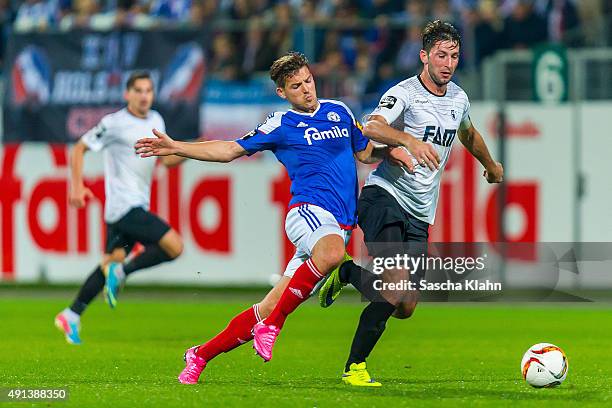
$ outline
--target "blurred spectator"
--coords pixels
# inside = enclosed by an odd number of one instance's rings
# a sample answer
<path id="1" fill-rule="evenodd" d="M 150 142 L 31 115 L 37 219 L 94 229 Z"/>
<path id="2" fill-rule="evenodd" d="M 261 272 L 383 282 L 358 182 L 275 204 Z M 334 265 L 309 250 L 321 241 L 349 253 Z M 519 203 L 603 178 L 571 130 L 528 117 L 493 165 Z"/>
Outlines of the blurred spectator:
<path id="1" fill-rule="evenodd" d="M 212 44 L 212 57 L 210 65 L 210 70 L 213 77 L 223 80 L 235 80 L 239 79 L 241 73 L 239 69 L 241 56 L 237 53 L 233 42 L 228 34 L 224 33 L 220 33 L 214 36 Z"/>
<path id="2" fill-rule="evenodd" d="M 192 0 L 152 0 L 150 10 L 150 15 L 170 22 L 181 23 L 188 23 L 191 19 L 191 14 Z"/>
<path id="3" fill-rule="evenodd" d="M 343 0 L 319 0 L 317 7 L 317 13 L 322 17 L 326 19 L 330 19 L 334 15 L 337 7 L 342 6 Z"/>
<path id="4" fill-rule="evenodd" d="M 401 0 L 367 0 L 370 4 L 368 15 L 368 17 L 373 17 L 381 15 L 389 15 L 394 14 L 400 12 L 402 8 L 402 4 Z"/>
<path id="5" fill-rule="evenodd" d="M 373 75 L 374 65 L 370 54 L 366 47 L 360 47 L 355 63 L 354 70 L 347 80 L 347 89 L 346 87 L 347 94 L 342 96 L 352 97 L 350 96 L 358 97 L 362 95 L 366 92 L 368 83 L 370 83 Z"/>
<path id="6" fill-rule="evenodd" d="M 360 18 L 360 10 L 358 6 L 354 0 L 338 0 L 337 5 L 334 10 L 334 12 L 331 21 L 332 22 L 344 28 L 353 26 L 358 25 Z"/>
<path id="7" fill-rule="evenodd" d="M 279 0 L 271 10 L 268 14 L 268 20 L 276 25 L 284 28 L 288 28 L 292 25 L 293 21 L 293 15 L 292 10 L 288 2 L 284 0 Z"/>
<path id="8" fill-rule="evenodd" d="M 485 58 L 495 53 L 500 47 L 502 41 L 500 37 L 502 27 L 502 23 L 496 11 L 496 4 L 495 0 L 481 0 L 478 9 L 474 11 L 474 39 L 475 45 L 474 56 L 476 66 L 479 66 Z"/>
<path id="9" fill-rule="evenodd" d="M 324 35 L 322 56 L 318 62 L 314 65 L 314 69 L 317 79 L 317 85 L 320 90 L 322 96 L 344 95 L 344 91 L 342 88 L 344 82 L 342 77 L 348 76 L 350 69 L 346 63 L 345 54 L 347 51 L 346 47 L 351 45 L 344 44 L 344 50 L 341 43 L 344 37 L 340 30 L 334 29 L 328 29 Z M 340 10 L 336 10 L 337 13 L 341 14 Z"/>
<path id="10" fill-rule="evenodd" d="M 219 8 L 219 0 L 193 0 L 191 9 L 190 14 L 190 24 L 194 26 L 204 26 L 210 23 L 217 16 Z"/>
<path id="11" fill-rule="evenodd" d="M 583 34 L 584 44 L 595 46 L 599 46 L 612 45 L 612 1 L 606 0 L 581 0 L 575 3 L 579 14 L 579 19 L 581 23 L 580 27 Z M 606 30 L 609 37 L 607 40 L 605 36 Z M 606 20 L 608 24 L 607 29 L 605 25 Z"/>
<path id="12" fill-rule="evenodd" d="M 368 44 L 364 41 L 359 43 L 357 59 L 356 57 L 354 70 L 356 75 L 362 79 L 364 86 L 371 78 L 373 74 L 373 59 L 370 52 L 370 48 Z"/>
<path id="13" fill-rule="evenodd" d="M 321 54 L 321 50 L 325 34 L 325 28 L 316 25 L 324 22 L 324 17 L 319 12 L 317 8 L 317 0 L 304 0 L 294 5 L 293 10 L 300 24 L 293 28 L 293 49 L 305 53 L 310 60 L 318 60 Z"/>
<path id="14" fill-rule="evenodd" d="M 267 46 L 271 48 L 275 53 L 277 55 L 281 55 L 293 49 L 293 36 L 294 24 L 292 10 L 288 2 L 283 0 L 280 0 L 274 7 L 271 12 L 266 15 L 265 19 L 266 23 L 271 27 L 270 33 L 267 42 Z"/>
<path id="15" fill-rule="evenodd" d="M 242 66 L 242 70 L 246 73 L 263 71 L 267 71 L 278 56 L 278 44 L 271 43 L 272 36 L 270 30 L 265 30 L 261 18 L 254 18 L 249 22 L 249 26 L 246 38 L 247 39 Z"/>
<path id="16" fill-rule="evenodd" d="M 473 10 L 477 8 L 479 4 L 479 0 L 448 0 L 452 11 L 459 14 Z"/>
<path id="17" fill-rule="evenodd" d="M 322 55 L 320 59 L 322 62 L 326 57 L 332 53 L 338 53 L 342 59 L 342 54 L 339 53 L 340 43 L 340 35 L 338 30 L 329 29 L 325 32 L 324 37 Z"/>
<path id="18" fill-rule="evenodd" d="M 113 27 L 116 28 L 133 28 L 144 29 L 151 28 L 155 23 L 155 19 L 146 13 L 145 4 L 140 3 L 136 0 L 118 0 Z"/>
<path id="19" fill-rule="evenodd" d="M 425 2 L 422 0 L 405 0 L 403 10 L 400 11 L 391 15 L 391 21 L 397 24 L 408 23 L 421 25 L 425 18 L 426 12 Z"/>
<path id="20" fill-rule="evenodd" d="M 569 45 L 577 45 L 580 41 L 580 33 L 575 33 L 580 23 L 577 7 L 574 2 L 569 0 L 540 0 L 537 4 L 540 13 L 547 19 L 548 27 L 548 39 L 555 42 L 561 42 L 565 40 L 570 40 Z M 568 38 L 568 32 L 571 38 Z"/>
<path id="21" fill-rule="evenodd" d="M 60 29 L 82 28 L 81 23 L 85 26 L 93 30 L 106 31 L 119 28 L 125 28 L 148 29 L 154 26 L 156 20 L 146 12 L 145 5 L 134 0 L 117 0 L 116 7 L 112 8 L 105 7 L 105 11 L 91 14 L 90 10 L 95 9 L 96 11 L 103 7 L 94 0 L 91 2 L 84 1 L 75 8 L 76 13 L 67 16 L 62 21 L 60 25 Z"/>
<path id="22" fill-rule="evenodd" d="M 254 10 L 253 3 L 248 0 L 234 0 L 229 10 L 229 17 L 234 20 L 244 20 L 248 19 L 254 15 Z"/>
<path id="23" fill-rule="evenodd" d="M 99 10 L 99 5 L 97 0 L 73 0 L 73 5 L 72 12 L 64 16 L 60 22 L 59 27 L 61 30 L 82 29 L 90 27 L 92 18 Z"/>
<path id="24" fill-rule="evenodd" d="M 349 73 L 349 67 L 345 63 L 342 54 L 337 50 L 332 50 L 327 51 L 324 55 L 321 61 L 316 65 L 316 69 L 317 75 L 326 76 L 341 76 Z"/>
<path id="25" fill-rule="evenodd" d="M 421 62 L 419 57 L 422 46 L 421 30 L 419 26 L 413 26 L 406 30 L 404 39 L 399 49 L 396 59 L 396 68 L 400 76 L 406 77 L 414 75 L 421 66 Z"/>
<path id="26" fill-rule="evenodd" d="M 321 97 L 328 97 L 342 95 L 346 94 L 344 87 L 346 85 L 345 80 L 348 76 L 350 71 L 348 66 L 344 62 L 342 54 L 337 50 L 329 50 L 323 55 L 323 59 L 312 68 L 317 79 L 317 91 Z"/>
<path id="27" fill-rule="evenodd" d="M 321 11 L 317 8 L 318 0 L 304 0 L 299 2 L 299 6 L 293 8 L 294 12 L 298 17 L 298 20 L 303 23 L 310 24 L 318 23 L 323 21 L 325 17 L 319 12 Z"/>
<path id="28" fill-rule="evenodd" d="M 433 3 L 430 14 L 432 19 L 435 19 L 445 21 L 452 21 L 454 20 L 450 6 L 448 0 L 435 0 Z"/>
<path id="29" fill-rule="evenodd" d="M 14 29 L 19 32 L 23 32 L 35 30 L 44 30 L 55 27 L 65 12 L 69 9 L 69 5 L 66 0 L 59 2 L 62 0 L 26 0 L 18 7 L 16 18 L 14 24 Z"/>
<path id="30" fill-rule="evenodd" d="M 547 37 L 546 21 L 535 13 L 530 0 L 517 0 L 515 3 L 511 13 L 504 21 L 504 27 L 502 32 L 502 36 L 505 48 L 511 48 L 515 49 L 528 48 L 539 43 L 546 41 Z"/>
<path id="31" fill-rule="evenodd" d="M 377 98 L 398 82 L 398 79 L 395 74 L 392 63 L 383 63 L 377 68 L 376 72 L 368 86 L 366 90 L 366 93 L 377 95 Z"/>

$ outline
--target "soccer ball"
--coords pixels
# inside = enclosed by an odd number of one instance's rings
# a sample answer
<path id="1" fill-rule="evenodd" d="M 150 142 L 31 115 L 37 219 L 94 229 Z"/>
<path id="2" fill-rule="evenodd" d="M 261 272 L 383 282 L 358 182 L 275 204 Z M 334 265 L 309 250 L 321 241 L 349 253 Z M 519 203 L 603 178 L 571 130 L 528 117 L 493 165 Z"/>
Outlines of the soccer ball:
<path id="1" fill-rule="evenodd" d="M 521 365 L 522 374 L 527 383 L 536 388 L 559 386 L 566 378 L 568 370 L 568 361 L 564 352 L 558 347 L 549 343 L 538 343 L 529 348 L 522 358 Z"/>

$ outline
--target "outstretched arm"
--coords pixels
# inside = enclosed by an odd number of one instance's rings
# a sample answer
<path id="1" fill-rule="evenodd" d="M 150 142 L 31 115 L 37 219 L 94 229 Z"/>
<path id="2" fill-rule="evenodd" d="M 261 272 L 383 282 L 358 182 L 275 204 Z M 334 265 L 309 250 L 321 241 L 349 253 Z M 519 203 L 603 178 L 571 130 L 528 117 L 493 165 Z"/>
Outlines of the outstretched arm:
<path id="1" fill-rule="evenodd" d="M 231 141 L 182 142 L 174 140 L 164 133 L 154 129 L 153 132 L 157 138 L 144 138 L 137 141 L 135 145 L 136 153 L 143 157 L 176 155 L 182 157 L 211 162 L 229 162 L 248 153 L 238 143 Z"/>
<path id="2" fill-rule="evenodd" d="M 468 127 L 460 128 L 458 134 L 459 139 L 466 148 L 485 168 L 483 175 L 489 183 L 499 183 L 503 181 L 503 167 L 500 163 L 493 160 L 481 134 L 480 134 L 471 123 Z"/>

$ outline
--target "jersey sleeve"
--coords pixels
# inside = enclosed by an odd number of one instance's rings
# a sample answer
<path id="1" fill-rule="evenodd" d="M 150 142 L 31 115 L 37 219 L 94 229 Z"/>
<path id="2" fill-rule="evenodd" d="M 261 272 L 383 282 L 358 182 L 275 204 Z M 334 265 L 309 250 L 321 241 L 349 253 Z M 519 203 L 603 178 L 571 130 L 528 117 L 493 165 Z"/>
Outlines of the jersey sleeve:
<path id="1" fill-rule="evenodd" d="M 378 106 L 374 109 L 370 115 L 379 115 L 385 118 L 388 124 L 394 123 L 403 113 L 405 109 L 407 109 L 409 102 L 405 93 L 399 86 L 394 86 L 384 93 L 379 102 Z"/>
<path id="2" fill-rule="evenodd" d="M 253 130 L 236 141 L 240 146 L 246 150 L 249 156 L 259 151 L 268 150 L 275 150 L 282 140 L 281 123 L 282 113 L 276 112 L 267 118 L 265 122 L 259 125 Z"/>
<path id="3" fill-rule="evenodd" d="M 357 120 L 353 119 L 353 123 L 351 133 L 351 140 L 352 144 L 353 152 L 358 152 L 363 150 L 367 147 L 369 140 L 363 134 L 363 128 L 361 124 Z"/>
<path id="4" fill-rule="evenodd" d="M 363 150 L 366 148 L 369 141 L 363 134 L 363 126 L 356 119 L 352 111 L 347 105 L 340 101 L 336 101 L 335 103 L 339 104 L 346 112 L 349 116 L 351 121 L 351 140 L 352 148 L 353 152 L 358 152 Z"/>
<path id="5" fill-rule="evenodd" d="M 88 131 L 82 136 L 80 140 L 91 150 L 95 152 L 99 151 L 106 147 L 110 143 L 111 137 L 111 133 L 109 130 L 108 121 L 108 117 L 106 116 L 94 127 Z"/>

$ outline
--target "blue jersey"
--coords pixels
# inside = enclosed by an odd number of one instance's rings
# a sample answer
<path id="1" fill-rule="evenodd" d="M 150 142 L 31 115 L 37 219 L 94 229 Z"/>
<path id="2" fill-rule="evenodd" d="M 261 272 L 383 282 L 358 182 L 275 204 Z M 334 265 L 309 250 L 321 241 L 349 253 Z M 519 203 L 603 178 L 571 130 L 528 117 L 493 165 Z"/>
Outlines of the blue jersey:
<path id="1" fill-rule="evenodd" d="M 270 150 L 286 168 L 291 181 L 292 206 L 301 203 L 307 203 L 319 206 L 333 214 L 339 224 L 345 228 L 352 228 L 356 223 L 356 213 L 358 190 L 358 183 L 354 153 L 365 149 L 369 140 L 363 136 L 360 126 L 347 106 L 341 102 L 330 100 L 319 100 L 320 105 L 314 113 L 301 113 L 293 110 L 272 113 L 264 123 L 237 141 L 250 155 L 260 150 Z"/>

